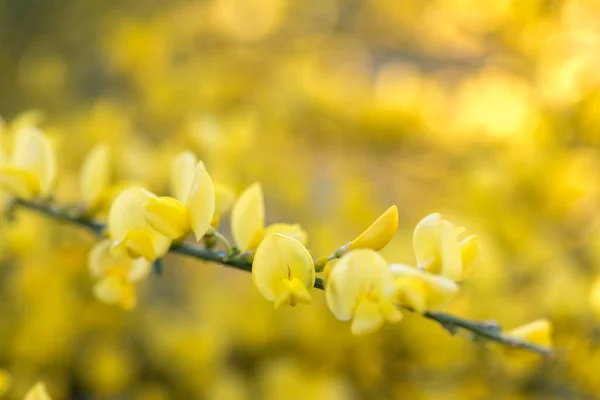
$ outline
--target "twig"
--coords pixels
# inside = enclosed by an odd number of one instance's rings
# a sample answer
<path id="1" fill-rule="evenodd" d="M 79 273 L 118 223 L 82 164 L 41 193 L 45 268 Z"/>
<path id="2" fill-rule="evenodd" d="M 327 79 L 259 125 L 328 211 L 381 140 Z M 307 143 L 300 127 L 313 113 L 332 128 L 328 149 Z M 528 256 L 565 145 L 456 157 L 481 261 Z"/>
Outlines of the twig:
<path id="1" fill-rule="evenodd" d="M 424 312 L 423 316 L 436 322 L 453 334 L 462 329 L 468 331 L 481 338 L 511 347 L 525 349 L 546 356 L 552 355 L 551 349 L 515 339 L 502 334 L 500 326 L 494 323 L 474 321 L 443 312 Z M 103 236 L 106 225 L 68 209 L 61 208 L 50 204 L 20 199 L 15 199 L 13 205 L 33 210 L 59 221 L 82 226 L 98 236 Z M 220 264 L 250 272 L 252 271 L 252 263 L 240 256 L 232 256 L 222 251 L 214 251 L 200 248 L 188 243 L 173 243 L 170 252 Z M 324 290 L 325 286 L 323 279 L 317 277 L 313 287 Z"/>

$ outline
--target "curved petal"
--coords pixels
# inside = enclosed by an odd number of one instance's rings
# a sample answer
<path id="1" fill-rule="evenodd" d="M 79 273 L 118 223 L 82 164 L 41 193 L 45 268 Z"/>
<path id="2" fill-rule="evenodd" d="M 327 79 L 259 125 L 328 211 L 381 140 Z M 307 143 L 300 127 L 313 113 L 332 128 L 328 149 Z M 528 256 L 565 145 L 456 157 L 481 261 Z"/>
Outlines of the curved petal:
<path id="1" fill-rule="evenodd" d="M 461 251 L 459 247 L 458 240 L 454 226 L 449 221 L 442 220 L 441 223 L 442 228 L 441 231 L 441 251 L 440 253 L 442 266 L 441 267 L 440 274 L 445 276 L 455 281 L 460 279 L 463 269 Z"/>
<path id="2" fill-rule="evenodd" d="M 350 249 L 355 249 L 366 248 L 378 251 L 387 245 L 392 239 L 396 233 L 398 225 L 398 208 L 394 205 L 390 207 L 359 236 L 351 242 Z"/>
<path id="3" fill-rule="evenodd" d="M 194 180 L 194 172 L 199 159 L 190 151 L 185 151 L 176 155 L 172 162 L 171 166 L 170 191 L 174 198 L 184 203 L 188 197 L 190 191 Z"/>
<path id="4" fill-rule="evenodd" d="M 87 209 L 91 210 L 95 210 L 100 204 L 104 194 L 109 185 L 110 177 L 110 148 L 105 144 L 98 144 L 88 154 L 83 162 L 80 177 L 80 184 L 82 199 Z"/>
<path id="5" fill-rule="evenodd" d="M 211 226 L 211 222 L 215 213 L 215 193 L 212 181 L 202 162 L 198 162 L 194 172 L 194 178 L 190 192 L 186 202 L 186 206 L 188 210 L 191 229 L 194 233 L 197 241 L 201 240 Z"/>
<path id="6" fill-rule="evenodd" d="M 256 183 L 249 187 L 242 193 L 233 206 L 231 217 L 231 227 L 234 240 L 242 252 L 254 249 L 258 246 L 262 239 L 264 234 L 265 218 L 265 211 L 263 193 L 260 184 Z"/>
<path id="7" fill-rule="evenodd" d="M 433 213 L 422 219 L 416 226 L 413 233 L 413 245 L 417 263 L 417 266 L 424 268 L 431 266 L 439 256 L 440 249 L 441 233 L 442 226 L 441 223 L 441 214 L 437 213 Z M 437 272 L 432 270 L 431 272 Z"/>
<path id="8" fill-rule="evenodd" d="M 117 304 L 126 309 L 132 309 L 135 307 L 136 303 L 135 289 L 132 283 L 128 282 L 122 275 L 110 275 L 103 278 L 94 285 L 93 291 L 95 296 L 100 300 L 108 304 Z"/>

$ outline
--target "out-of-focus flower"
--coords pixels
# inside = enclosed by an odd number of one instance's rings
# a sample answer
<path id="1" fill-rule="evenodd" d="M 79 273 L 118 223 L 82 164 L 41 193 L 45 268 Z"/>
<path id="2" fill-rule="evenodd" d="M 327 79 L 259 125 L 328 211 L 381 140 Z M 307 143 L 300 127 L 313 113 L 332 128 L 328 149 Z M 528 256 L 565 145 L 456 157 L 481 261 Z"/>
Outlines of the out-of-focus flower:
<path id="1" fill-rule="evenodd" d="M 198 162 L 195 167 L 190 168 L 193 155 L 185 153 L 175 158 L 172 170 L 172 190 L 176 198 L 166 196 L 160 197 L 151 197 L 144 205 L 145 218 L 155 230 L 172 239 L 177 239 L 185 236 L 188 232 L 193 231 L 197 241 L 201 239 L 211 227 L 211 222 L 215 213 L 215 194 L 212 181 L 202 162 Z"/>
<path id="2" fill-rule="evenodd" d="M 39 196 L 49 196 L 54 187 L 56 176 L 56 160 L 53 148 L 47 136 L 39 129 L 28 126 L 16 131 L 11 157 L 0 165 L 0 186 L 11 194 L 24 198 L 29 198 Z"/>
<path id="3" fill-rule="evenodd" d="M 413 235 L 413 244 L 418 267 L 430 272 L 440 274 L 456 281 L 460 281 L 466 279 L 478 262 L 480 257 L 480 248 L 477 237 L 473 235 L 459 241 L 459 235 L 465 229 L 456 227 L 448 221 L 441 218 L 440 213 L 433 213 L 422 219 L 415 228 Z"/>
<path id="4" fill-rule="evenodd" d="M 136 298 L 135 287 L 136 283 L 146 278 L 150 272 L 151 268 L 151 263 L 142 257 L 135 259 L 111 254 L 111 240 L 104 240 L 95 245 L 91 250 L 89 254 L 88 261 L 89 268 L 92 275 L 100 280 L 94 285 L 94 293 L 98 299 L 109 304 L 117 304 L 126 309 L 131 309 L 135 307 L 136 303 Z"/>
<path id="5" fill-rule="evenodd" d="M 47 391 L 45 384 L 43 382 L 39 382 L 32 388 L 28 391 L 24 399 L 25 400 L 51 400 L 51 398 Z"/>
<path id="6" fill-rule="evenodd" d="M 254 284 L 264 298 L 273 302 L 276 309 L 287 304 L 294 307 L 297 303 L 310 303 L 312 299 L 309 291 L 315 283 L 315 273 L 314 262 L 307 249 L 297 239 L 281 234 L 273 233 L 266 236 L 257 249 L 253 260 L 252 275 Z"/>
<path id="7" fill-rule="evenodd" d="M 594 282 L 591 288 L 589 295 L 589 299 L 592 310 L 596 317 L 600 319 L 600 278 L 597 278 Z"/>
<path id="8" fill-rule="evenodd" d="M 87 155 L 83 163 L 80 174 L 80 184 L 82 200 L 85 207 L 88 212 L 92 212 L 98 209 L 105 197 L 110 181 L 110 148 L 105 144 L 98 144 Z"/>
<path id="9" fill-rule="evenodd" d="M 445 277 L 427 272 L 411 266 L 400 264 L 392 264 L 390 267 L 394 277 L 394 284 L 396 288 L 396 300 L 397 304 L 408 307 L 418 312 L 422 313 L 428 310 L 433 310 L 445 307 L 459 291 L 458 285 L 453 281 Z"/>
<path id="10" fill-rule="evenodd" d="M 351 331 L 355 334 L 361 334 L 375 331 L 386 321 L 392 323 L 400 321 L 403 316 L 394 304 L 396 290 L 392 273 L 385 259 L 373 250 L 365 249 L 351 251 L 342 257 L 331 271 L 326 287 L 326 299 L 330 310 L 339 320 L 346 321 L 352 319 Z"/>
<path id="11" fill-rule="evenodd" d="M 248 187 L 239 197 L 236 201 L 233 206 L 231 217 L 231 227 L 233 238 L 241 251 L 247 251 L 256 249 L 266 234 L 277 233 L 292 237 L 298 240 L 305 246 L 308 239 L 307 233 L 297 224 L 289 224 L 279 223 L 273 224 L 265 229 L 265 213 L 264 198 L 261 186 L 258 182 Z"/>
<path id="12" fill-rule="evenodd" d="M 394 205 L 386 210 L 381 216 L 360 235 L 350 243 L 350 248 L 351 250 L 364 248 L 376 251 L 380 250 L 388 244 L 394 236 L 397 230 L 398 224 L 398 208 Z"/>
<path id="13" fill-rule="evenodd" d="M 231 208 L 235 200 L 236 195 L 234 189 L 229 186 L 222 183 L 217 182 L 213 182 L 214 189 L 215 193 L 215 214 L 211 223 L 212 227 L 218 227 L 220 221 L 220 217 L 224 214 L 228 212 Z"/>
<path id="14" fill-rule="evenodd" d="M 107 231 L 114 251 L 121 255 L 127 255 L 132 258 L 144 257 L 149 261 L 154 261 L 167 253 L 171 243 L 171 239 L 154 230 L 151 225 L 147 222 L 144 207 L 150 199 L 157 199 L 155 195 L 141 187 L 131 187 L 121 192 L 113 202 L 109 211 Z"/>
<path id="15" fill-rule="evenodd" d="M 539 319 L 523 325 L 506 332 L 505 336 L 541 346 L 551 348 L 552 346 L 552 324 L 546 319 Z"/>
<path id="16" fill-rule="evenodd" d="M 7 371 L 3 369 L 0 369 L 0 397 L 4 396 L 7 393 L 11 386 L 12 380 L 11 374 Z"/>

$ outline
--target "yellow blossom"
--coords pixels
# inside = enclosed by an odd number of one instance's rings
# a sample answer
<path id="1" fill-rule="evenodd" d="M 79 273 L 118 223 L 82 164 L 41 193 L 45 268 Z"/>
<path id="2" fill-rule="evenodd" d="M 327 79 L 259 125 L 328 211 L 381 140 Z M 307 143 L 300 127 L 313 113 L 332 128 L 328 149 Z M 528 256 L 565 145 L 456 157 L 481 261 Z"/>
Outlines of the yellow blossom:
<path id="1" fill-rule="evenodd" d="M 273 233 L 277 233 L 292 237 L 306 245 L 308 238 L 307 233 L 297 224 L 275 223 L 265 228 L 265 214 L 264 197 L 260 183 L 254 183 L 245 190 L 234 203 L 231 215 L 231 228 L 233 237 L 240 250 L 244 252 L 255 249 L 266 235 Z"/>
<path id="2" fill-rule="evenodd" d="M 88 263 L 91 274 L 95 277 L 99 279 L 94 288 L 94 293 L 98 299 L 109 304 L 115 304 L 119 305 L 125 309 L 131 309 L 135 307 L 136 303 L 135 287 L 136 283 L 146 278 L 150 272 L 151 268 L 150 262 L 143 258 L 134 259 L 127 257 L 112 254 L 110 240 L 104 240 L 95 245 L 90 252 L 88 258 Z"/>
<path id="3" fill-rule="evenodd" d="M 459 288 L 455 282 L 443 276 L 432 274 L 414 267 L 402 264 L 392 264 L 390 267 L 394 277 L 394 283 L 397 292 L 396 297 L 397 304 L 408 307 L 418 312 L 422 313 L 428 310 L 440 309 L 446 306 L 458 292 Z"/>
<path id="4" fill-rule="evenodd" d="M 188 151 L 184 151 L 176 155 L 171 164 L 170 192 L 175 199 L 182 203 L 185 202 L 189 194 L 194 177 L 194 172 L 199 160 L 197 158 L 194 154 Z"/>
<path id="5" fill-rule="evenodd" d="M 187 180 L 188 185 L 178 184 L 173 186 L 178 197 L 186 199 L 182 201 L 177 198 L 167 197 L 150 197 L 144 205 L 145 218 L 152 228 L 171 239 L 175 239 L 185 236 L 188 232 L 193 231 L 198 242 L 211 227 L 211 222 L 215 212 L 215 194 L 212 181 L 202 162 L 198 162 L 193 170 L 192 175 L 188 176 L 188 165 L 181 159 L 182 172 L 185 176 L 180 179 L 181 182 Z"/>
<path id="6" fill-rule="evenodd" d="M 154 230 L 146 220 L 144 206 L 149 200 L 158 198 L 153 194 L 143 188 L 131 187 L 121 192 L 116 198 L 111 206 L 109 213 L 107 230 L 109 237 L 113 242 L 113 249 L 134 258 L 143 257 L 151 262 L 167 253 L 171 243 L 171 239 Z"/>
<path id="7" fill-rule="evenodd" d="M 45 385 L 43 382 L 39 382 L 32 388 L 28 391 L 24 399 L 25 400 L 51 400 L 51 398 L 48 393 Z"/>
<path id="8" fill-rule="evenodd" d="M 386 210 L 381 216 L 360 235 L 350 243 L 350 248 L 351 250 L 363 248 L 370 249 L 377 251 L 386 246 L 394 236 L 397 230 L 398 224 L 398 212 L 397 208 L 394 204 Z"/>
<path id="9" fill-rule="evenodd" d="M 56 160 L 54 151 L 48 138 L 43 132 L 36 128 L 27 126 L 22 128 L 16 132 L 11 157 L 0 166 L 0 186 L 11 194 L 24 198 L 29 198 L 39 196 L 49 196 L 54 187 L 56 176 Z"/>
<path id="10" fill-rule="evenodd" d="M 552 346 L 552 326 L 549 320 L 545 319 L 539 319 L 518 327 L 505 333 L 505 336 L 541 346 L 551 348 Z"/>
<path id="11" fill-rule="evenodd" d="M 294 306 L 298 303 L 310 303 L 312 299 L 309 290 L 313 287 L 316 277 L 313 259 L 308 251 L 297 239 L 281 234 L 273 233 L 266 236 L 257 249 L 253 261 L 252 272 L 253 282 L 263 297 L 269 301 L 273 301 L 276 309 L 287 304 Z"/>
<path id="12" fill-rule="evenodd" d="M 9 372 L 3 369 L 0 369 L 0 397 L 4 396 L 8 391 L 10 388 L 12 382 L 12 378 Z"/>
<path id="13" fill-rule="evenodd" d="M 479 261 L 481 251 L 477 237 L 473 235 L 459 241 L 459 236 L 465 228 L 457 228 L 447 220 L 442 219 L 440 213 L 433 213 L 422 219 L 415 228 L 413 235 L 413 245 L 418 267 L 433 273 L 440 274 L 456 281 L 465 280 Z"/>
<path id="14" fill-rule="evenodd" d="M 326 298 L 329 308 L 336 317 L 343 321 L 352 320 L 351 331 L 355 334 L 361 334 L 375 331 L 386 321 L 392 323 L 400 321 L 403 316 L 394 304 L 395 296 L 395 291 L 393 275 L 386 261 L 381 255 L 370 249 L 360 249 L 351 251 L 342 257 L 331 271 L 326 287 Z"/>
<path id="15" fill-rule="evenodd" d="M 98 144 L 88 154 L 85 159 L 82 166 L 80 176 L 80 185 L 83 203 L 88 211 L 93 211 L 98 208 L 102 201 L 109 185 L 110 179 L 110 148 L 105 144 Z"/>

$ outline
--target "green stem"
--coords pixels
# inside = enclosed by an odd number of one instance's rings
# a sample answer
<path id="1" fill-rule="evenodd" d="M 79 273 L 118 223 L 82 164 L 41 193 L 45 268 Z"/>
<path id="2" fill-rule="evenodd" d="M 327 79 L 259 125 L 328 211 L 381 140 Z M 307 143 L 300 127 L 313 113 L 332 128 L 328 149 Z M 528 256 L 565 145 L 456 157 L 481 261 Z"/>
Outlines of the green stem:
<path id="1" fill-rule="evenodd" d="M 441 312 L 424 312 L 423 316 L 438 323 L 453 334 L 459 329 L 463 329 L 472 333 L 476 336 L 482 338 L 511 347 L 527 350 L 549 357 L 552 353 L 551 349 L 509 337 L 502 334 L 499 326 L 487 322 L 473 321 L 450 314 Z M 20 199 L 15 199 L 14 206 L 20 206 L 38 212 L 56 220 L 80 226 L 86 228 L 98 236 L 103 236 L 105 229 L 105 224 L 99 222 L 67 209 L 63 209 L 49 204 Z M 250 272 L 252 271 L 252 263 L 241 257 L 230 257 L 223 252 L 202 249 L 187 243 L 173 243 L 170 252 L 224 265 Z M 314 288 L 325 290 L 324 280 L 316 277 Z"/>

